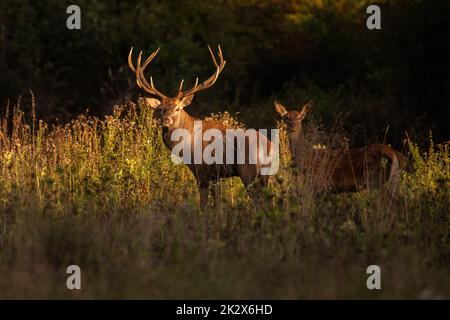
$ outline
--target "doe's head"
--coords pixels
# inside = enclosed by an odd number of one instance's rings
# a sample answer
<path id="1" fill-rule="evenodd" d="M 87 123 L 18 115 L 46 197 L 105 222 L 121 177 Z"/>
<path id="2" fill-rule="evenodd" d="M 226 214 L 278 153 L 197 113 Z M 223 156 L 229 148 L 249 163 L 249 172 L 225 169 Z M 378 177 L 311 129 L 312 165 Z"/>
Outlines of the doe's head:
<path id="1" fill-rule="evenodd" d="M 311 100 L 298 110 L 287 111 L 285 107 L 280 103 L 275 100 L 274 105 L 275 110 L 281 117 L 283 121 L 287 126 L 288 132 L 298 131 L 301 127 L 301 123 L 302 121 L 313 106 L 313 101 Z"/>

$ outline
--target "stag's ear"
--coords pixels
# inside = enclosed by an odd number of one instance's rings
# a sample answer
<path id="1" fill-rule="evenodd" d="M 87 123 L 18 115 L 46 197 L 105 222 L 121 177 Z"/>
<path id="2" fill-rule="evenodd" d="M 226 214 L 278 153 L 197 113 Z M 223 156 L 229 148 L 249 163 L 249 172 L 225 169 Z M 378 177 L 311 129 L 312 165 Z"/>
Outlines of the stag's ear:
<path id="1" fill-rule="evenodd" d="M 146 98 L 145 101 L 147 106 L 153 109 L 154 109 L 160 106 L 161 104 L 160 100 L 159 100 L 155 98 Z"/>
<path id="2" fill-rule="evenodd" d="M 180 101 L 181 103 L 181 107 L 184 108 L 192 103 L 192 101 L 194 97 L 194 95 L 193 94 L 186 96 L 182 97 Z"/>
<path id="3" fill-rule="evenodd" d="M 301 119 L 303 119 L 310 110 L 313 105 L 313 100 L 311 100 L 303 106 L 300 112 L 299 117 Z"/>
<path id="4" fill-rule="evenodd" d="M 279 103 L 280 102 L 275 101 L 274 103 L 275 111 L 282 117 L 288 113 L 284 106 Z"/>

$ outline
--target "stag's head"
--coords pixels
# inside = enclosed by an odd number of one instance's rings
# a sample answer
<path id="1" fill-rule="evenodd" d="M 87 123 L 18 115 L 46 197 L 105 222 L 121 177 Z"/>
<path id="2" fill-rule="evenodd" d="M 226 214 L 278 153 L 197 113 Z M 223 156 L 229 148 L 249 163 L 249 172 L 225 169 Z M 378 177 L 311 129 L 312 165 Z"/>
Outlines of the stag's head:
<path id="1" fill-rule="evenodd" d="M 313 105 L 313 101 L 311 100 L 298 110 L 288 111 L 286 109 L 283 105 L 278 102 L 274 102 L 275 111 L 280 115 L 283 121 L 287 127 L 287 131 L 290 133 L 299 131 L 302 127 L 302 121 L 310 110 Z"/>
<path id="2" fill-rule="evenodd" d="M 132 57 L 133 48 L 131 48 L 128 58 L 129 68 L 135 73 L 137 85 L 151 96 L 146 101 L 148 106 L 155 109 L 158 109 L 156 115 L 164 127 L 171 128 L 175 128 L 180 125 L 183 120 L 183 109 L 187 106 L 191 104 L 195 93 L 210 87 L 215 83 L 224 67 L 226 62 L 223 58 L 223 54 L 219 45 L 218 50 L 219 63 L 217 60 L 210 47 L 208 46 L 209 51 L 216 69 L 215 73 L 201 84 L 198 83 L 198 77 L 193 88 L 183 91 L 184 80 L 180 81 L 179 89 L 176 96 L 170 98 L 160 92 L 155 88 L 152 77 L 150 77 L 150 82 L 148 82 L 144 75 L 144 71 L 160 50 L 158 49 L 154 52 L 141 65 L 142 51 L 139 54 L 137 61 L 136 68 L 133 64 Z"/>

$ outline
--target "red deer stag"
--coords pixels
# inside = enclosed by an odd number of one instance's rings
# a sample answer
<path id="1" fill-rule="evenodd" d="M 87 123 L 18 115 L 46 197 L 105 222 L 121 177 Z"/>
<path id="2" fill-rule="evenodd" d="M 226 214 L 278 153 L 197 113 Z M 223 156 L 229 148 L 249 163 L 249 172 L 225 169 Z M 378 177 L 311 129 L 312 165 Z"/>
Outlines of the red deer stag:
<path id="1" fill-rule="evenodd" d="M 145 70 L 158 53 L 159 49 L 155 50 L 141 66 L 142 50 L 138 57 L 136 67 L 132 63 L 132 47 L 128 57 L 129 68 L 135 73 L 137 85 L 153 97 L 146 99 L 148 105 L 155 110 L 155 118 L 162 123 L 163 142 L 169 150 L 173 150 L 178 141 L 172 141 L 172 135 L 176 129 L 186 130 L 193 142 L 190 152 L 190 159 L 194 158 L 194 145 L 200 142 L 203 149 L 214 140 L 204 142 L 203 133 L 212 128 L 224 136 L 229 128 L 219 121 L 193 118 L 183 109 L 190 105 L 195 94 L 214 85 L 226 63 L 223 56 L 220 46 L 218 46 L 218 61 L 208 45 L 215 68 L 214 74 L 202 83 L 198 84 L 198 77 L 193 88 L 183 91 L 184 80 L 181 81 L 177 95 L 171 99 L 155 88 L 152 77 L 149 83 L 143 74 Z M 210 191 L 210 182 L 214 184 L 221 178 L 239 176 L 246 188 L 258 181 L 258 186 L 268 186 L 269 175 L 261 175 L 261 169 L 266 166 L 258 160 L 253 164 L 248 161 L 237 165 L 235 161 L 231 164 L 227 161 L 219 161 L 215 163 L 206 163 L 202 157 L 199 162 L 187 163 L 195 178 L 200 192 L 200 205 L 203 209 L 207 204 Z M 272 149 L 270 140 L 256 132 L 258 139 L 261 139 L 261 143 L 266 143 L 268 152 Z M 251 153 L 259 152 L 250 148 L 247 140 L 245 140 L 245 152 L 248 159 Z M 199 138 L 194 129 L 196 121 L 201 121 L 201 134 Z M 238 148 L 233 148 L 233 158 L 237 157 Z M 210 195 L 215 196 L 215 191 Z"/>
<path id="2" fill-rule="evenodd" d="M 313 101 L 310 101 L 298 111 L 287 111 L 285 107 L 278 102 L 274 102 L 275 110 L 281 117 L 286 126 L 291 154 L 293 159 L 292 165 L 301 167 L 306 162 L 303 158 L 307 152 L 311 152 L 313 161 L 317 163 L 323 162 L 319 166 L 327 172 L 325 174 L 333 192 L 354 192 L 361 188 L 380 188 L 387 182 L 390 188 L 398 185 L 401 170 L 404 166 L 404 158 L 401 153 L 384 144 L 372 144 L 359 148 L 337 150 L 317 149 L 313 149 L 305 150 L 305 141 L 302 128 L 302 121 L 313 105 Z M 390 170 L 386 169 L 390 166 Z"/>

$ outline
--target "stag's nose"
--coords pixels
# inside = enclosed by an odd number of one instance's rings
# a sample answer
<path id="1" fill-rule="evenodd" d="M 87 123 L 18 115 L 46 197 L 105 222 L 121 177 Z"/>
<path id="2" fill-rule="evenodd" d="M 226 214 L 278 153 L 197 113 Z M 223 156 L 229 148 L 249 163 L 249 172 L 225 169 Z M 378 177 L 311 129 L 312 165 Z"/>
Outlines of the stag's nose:
<path id="1" fill-rule="evenodd" d="M 167 127 L 171 126 L 173 122 L 171 118 L 169 117 L 164 117 L 162 120 L 162 125 L 165 127 Z"/>

